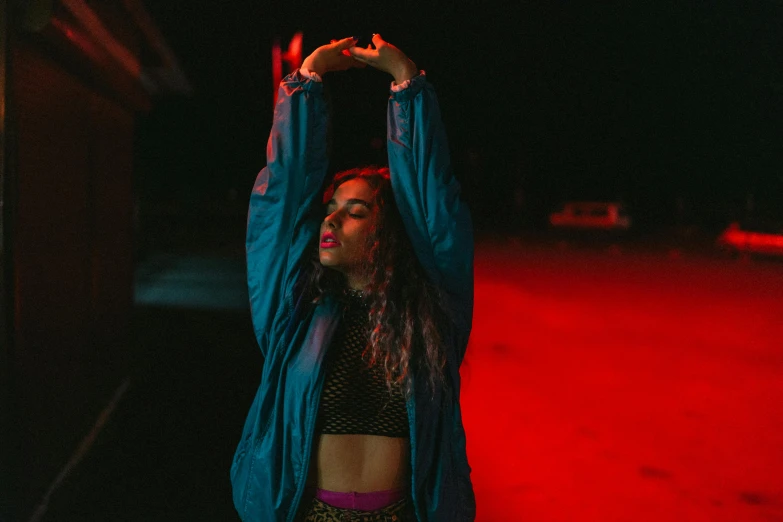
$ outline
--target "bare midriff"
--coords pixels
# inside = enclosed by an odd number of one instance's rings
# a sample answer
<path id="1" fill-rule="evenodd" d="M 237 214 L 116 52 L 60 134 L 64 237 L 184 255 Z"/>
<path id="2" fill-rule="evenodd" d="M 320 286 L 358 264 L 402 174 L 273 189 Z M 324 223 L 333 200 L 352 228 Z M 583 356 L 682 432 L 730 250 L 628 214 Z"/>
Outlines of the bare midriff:
<path id="1" fill-rule="evenodd" d="M 410 479 L 410 452 L 408 439 L 373 435 L 342 435 L 324 434 L 317 437 L 314 443 L 312 459 L 308 479 L 308 485 L 335 492 L 353 492 L 364 493 L 408 487 Z"/>

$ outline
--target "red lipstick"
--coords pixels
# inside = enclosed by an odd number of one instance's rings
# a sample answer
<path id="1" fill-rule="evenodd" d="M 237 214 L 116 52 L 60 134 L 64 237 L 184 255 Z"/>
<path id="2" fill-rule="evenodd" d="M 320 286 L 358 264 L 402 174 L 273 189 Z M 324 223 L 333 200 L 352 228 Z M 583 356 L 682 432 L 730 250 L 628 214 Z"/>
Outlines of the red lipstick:
<path id="1" fill-rule="evenodd" d="M 332 248 L 340 246 L 340 243 L 332 232 L 327 231 L 322 235 L 320 244 L 320 248 Z"/>

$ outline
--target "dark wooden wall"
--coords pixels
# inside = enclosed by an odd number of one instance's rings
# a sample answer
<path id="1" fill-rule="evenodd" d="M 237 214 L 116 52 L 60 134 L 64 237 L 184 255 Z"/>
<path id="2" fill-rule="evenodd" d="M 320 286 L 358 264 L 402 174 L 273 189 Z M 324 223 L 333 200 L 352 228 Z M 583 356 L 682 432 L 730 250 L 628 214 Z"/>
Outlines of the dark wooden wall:
<path id="1" fill-rule="evenodd" d="M 132 225 L 133 113 L 65 69 L 38 47 L 21 42 L 14 48 L 12 89 L 16 107 L 16 211 L 13 236 L 15 365 L 16 395 L 19 408 L 19 462 L 21 470 L 19 500 L 21 512 L 37 503 L 89 430 L 125 374 L 132 304 L 133 248 Z"/>
<path id="2" fill-rule="evenodd" d="M 14 453 L 13 449 L 16 444 L 16 432 L 13 428 L 15 417 L 12 410 L 12 370 L 11 363 L 13 355 L 12 338 L 13 327 L 12 318 L 12 300 L 13 296 L 10 257 L 10 246 L 7 241 L 7 233 L 10 229 L 10 188 L 9 177 L 11 162 L 6 150 L 10 147 L 9 128 L 10 113 L 8 109 L 9 103 L 9 28 L 11 24 L 9 20 L 9 4 L 7 0 L 0 0 L 0 521 L 10 520 L 14 515 L 15 479 Z"/>

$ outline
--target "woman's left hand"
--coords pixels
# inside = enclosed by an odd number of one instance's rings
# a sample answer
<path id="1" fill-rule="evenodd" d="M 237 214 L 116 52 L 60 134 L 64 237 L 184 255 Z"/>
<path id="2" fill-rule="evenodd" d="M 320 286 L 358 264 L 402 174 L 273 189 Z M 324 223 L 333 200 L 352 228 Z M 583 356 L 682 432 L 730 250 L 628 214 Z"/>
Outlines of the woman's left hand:
<path id="1" fill-rule="evenodd" d="M 383 40 L 379 34 L 374 34 L 372 40 L 372 44 L 375 48 L 373 50 L 371 45 L 366 48 L 350 47 L 348 51 L 352 57 L 358 61 L 390 74 L 394 77 L 394 81 L 399 84 L 414 77 L 419 72 L 415 63 L 411 60 L 399 49 L 393 45 Z"/>

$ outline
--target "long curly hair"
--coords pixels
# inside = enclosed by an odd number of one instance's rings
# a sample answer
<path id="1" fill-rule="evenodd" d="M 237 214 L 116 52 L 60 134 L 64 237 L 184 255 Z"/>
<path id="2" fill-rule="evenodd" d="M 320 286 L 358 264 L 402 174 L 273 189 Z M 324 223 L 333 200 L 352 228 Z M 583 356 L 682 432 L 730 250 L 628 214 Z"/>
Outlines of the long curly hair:
<path id="1" fill-rule="evenodd" d="M 335 190 L 344 182 L 357 178 L 365 180 L 373 190 L 374 204 L 371 209 L 376 215 L 374 230 L 368 235 L 367 256 L 362 265 L 363 274 L 369 282 L 362 295 L 369 305 L 368 330 L 368 343 L 364 352 L 371 366 L 379 365 L 383 370 L 388 388 L 398 384 L 406 396 L 410 395 L 412 370 L 416 369 L 424 372 L 431 390 L 444 383 L 445 356 L 440 328 L 446 316 L 442 293 L 432 283 L 417 259 L 393 196 L 388 167 L 366 166 L 337 173 L 324 193 L 324 202 L 330 200 Z M 318 301 L 327 293 L 342 299 L 347 287 L 344 275 L 337 271 L 322 266 L 314 255 L 313 267 L 307 284 L 311 300 Z"/>

